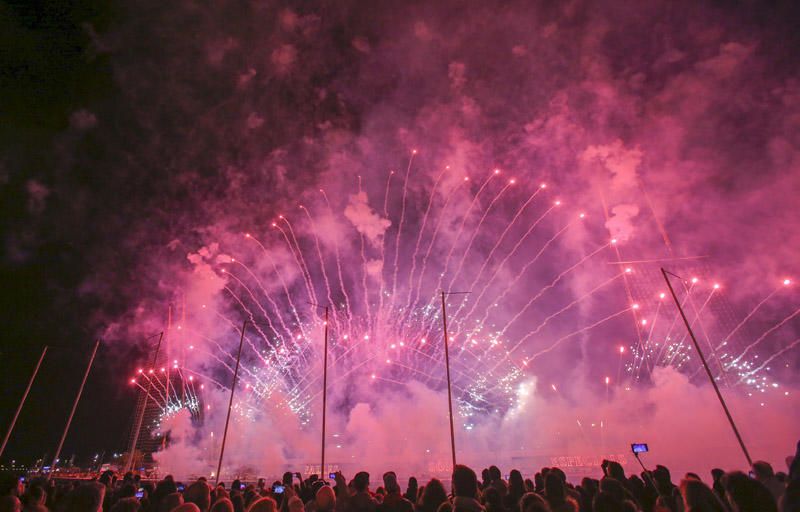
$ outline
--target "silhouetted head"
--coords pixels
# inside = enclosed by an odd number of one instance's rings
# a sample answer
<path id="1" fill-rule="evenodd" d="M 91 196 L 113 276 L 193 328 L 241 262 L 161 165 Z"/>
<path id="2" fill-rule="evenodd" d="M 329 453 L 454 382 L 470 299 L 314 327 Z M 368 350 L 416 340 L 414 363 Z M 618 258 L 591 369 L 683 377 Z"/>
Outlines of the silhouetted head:
<path id="1" fill-rule="evenodd" d="M 535 492 L 542 492 L 544 489 L 544 478 L 542 474 L 537 472 L 534 476 L 534 488 Z"/>
<path id="2" fill-rule="evenodd" d="M 354 487 L 357 492 L 364 492 L 368 489 L 369 485 L 369 473 L 363 471 L 358 473 L 354 476 L 353 483 Z"/>
<path id="3" fill-rule="evenodd" d="M 210 512 L 234 512 L 233 504 L 231 500 L 227 498 L 221 498 L 214 502 L 214 503 L 211 507 Z"/>
<path id="4" fill-rule="evenodd" d="M 433 477 L 425 486 L 421 498 L 421 504 L 429 510 L 436 510 L 442 503 L 447 501 L 447 493 L 441 481 Z"/>
<path id="5" fill-rule="evenodd" d="M 609 476 L 618 480 L 622 482 L 625 478 L 624 470 L 622 466 L 619 462 L 611 460 L 604 460 L 601 466 L 603 468 L 605 475 Z"/>
<path id="6" fill-rule="evenodd" d="M 554 504 L 560 504 L 564 502 L 566 498 L 566 494 L 564 486 L 564 483 L 556 472 L 552 471 L 548 473 L 545 479 L 545 495 L 549 503 Z"/>
<path id="7" fill-rule="evenodd" d="M 320 488 L 324 487 L 326 485 L 324 481 L 320 480 L 317 480 L 310 485 L 311 492 L 312 492 L 314 497 Z"/>
<path id="8" fill-rule="evenodd" d="M 516 469 L 512 469 L 509 475 L 509 494 L 515 499 L 519 499 L 525 492 L 525 484 L 521 472 Z"/>
<path id="9" fill-rule="evenodd" d="M 763 484 L 741 472 L 735 471 L 726 474 L 722 480 L 726 496 L 730 504 L 739 512 L 777 512 L 777 506 L 773 497 L 769 491 Z"/>
<path id="10" fill-rule="evenodd" d="M 111 484 L 114 473 L 110 470 L 106 470 L 99 476 L 98 481 L 100 483 L 107 486 Z"/>
<path id="11" fill-rule="evenodd" d="M 774 477 L 774 471 L 771 465 L 764 461 L 755 461 L 752 466 L 752 470 L 756 479 L 762 482 L 764 482 Z"/>
<path id="12" fill-rule="evenodd" d="M 633 495 L 640 500 L 645 490 L 645 486 L 644 482 L 640 479 L 638 475 L 634 474 L 628 478 L 628 482 L 627 486 L 629 490 Z"/>
<path id="13" fill-rule="evenodd" d="M 401 490 L 397 480 L 396 472 L 390 471 L 383 474 L 383 480 L 385 489 L 388 494 L 400 494 Z"/>
<path id="14" fill-rule="evenodd" d="M 175 492 L 165 495 L 161 500 L 158 505 L 158 512 L 169 512 L 176 508 L 184 503 L 183 496 L 181 493 Z"/>
<path id="15" fill-rule="evenodd" d="M 670 472 L 666 467 L 658 464 L 652 473 L 654 479 L 659 487 L 664 488 L 671 487 L 672 485 Z"/>
<path id="16" fill-rule="evenodd" d="M 491 481 L 501 480 L 502 476 L 500 469 L 496 466 L 492 465 L 489 469 L 489 473 Z"/>
<path id="17" fill-rule="evenodd" d="M 581 487 L 585 490 L 591 492 L 593 495 L 598 489 L 599 485 L 599 481 L 592 478 L 584 477 L 581 482 Z"/>
<path id="18" fill-rule="evenodd" d="M 288 512 L 305 512 L 305 507 L 301 499 L 297 496 L 293 495 L 288 499 L 287 506 Z"/>
<path id="19" fill-rule="evenodd" d="M 198 479 L 198 480 L 185 489 L 184 494 L 184 503 L 194 503 L 199 508 L 201 512 L 207 512 L 210 506 L 210 490 L 207 483 Z"/>
<path id="20" fill-rule="evenodd" d="M 316 509 L 318 511 L 332 511 L 336 505 L 336 498 L 333 489 L 329 486 L 326 485 L 321 487 L 317 490 L 315 495 Z"/>
<path id="21" fill-rule="evenodd" d="M 554 474 L 560 478 L 562 482 L 566 483 L 567 480 L 566 475 L 561 469 L 557 467 L 552 467 L 554 468 L 550 468 L 550 473 Z"/>
<path id="22" fill-rule="evenodd" d="M 725 508 L 710 488 L 698 479 L 687 478 L 681 481 L 680 486 L 680 490 L 687 512 L 693 512 L 697 511 L 706 512 L 725 512 Z"/>
<path id="23" fill-rule="evenodd" d="M 0 512 L 21 512 L 22 508 L 21 503 L 19 499 L 16 495 L 8 494 L 0 496 Z"/>
<path id="24" fill-rule="evenodd" d="M 611 495 L 620 503 L 627 498 L 624 487 L 620 481 L 610 477 L 605 477 L 600 481 L 599 490 L 604 493 Z"/>
<path id="25" fill-rule="evenodd" d="M 245 508 L 245 497 L 241 494 L 235 494 L 230 498 L 234 508 L 234 512 L 244 512 Z"/>
<path id="26" fill-rule="evenodd" d="M 253 502 L 248 509 L 247 512 L 277 512 L 277 504 L 275 500 L 269 497 L 263 497 Z"/>
<path id="27" fill-rule="evenodd" d="M 170 494 L 178 492 L 177 486 L 174 481 L 175 480 L 165 478 L 165 479 L 160 481 L 156 484 L 156 488 L 154 493 L 154 497 L 159 499 Z"/>
<path id="28" fill-rule="evenodd" d="M 101 512 L 106 489 L 104 485 L 94 482 L 89 483 L 84 483 L 75 488 L 68 497 L 66 512 Z"/>
<path id="29" fill-rule="evenodd" d="M 531 492 L 524 494 L 520 500 L 519 507 L 519 512 L 550 512 L 550 508 L 546 501 L 539 495 L 535 493 Z"/>
<path id="30" fill-rule="evenodd" d="M 47 497 L 45 490 L 41 485 L 31 485 L 23 496 L 21 502 L 27 507 L 33 507 L 45 505 Z"/>
<path id="31" fill-rule="evenodd" d="M 476 497 L 478 488 L 477 481 L 477 477 L 474 471 L 470 468 L 464 465 L 455 465 L 452 476 L 453 488 L 455 496 L 468 497 L 472 498 Z"/>

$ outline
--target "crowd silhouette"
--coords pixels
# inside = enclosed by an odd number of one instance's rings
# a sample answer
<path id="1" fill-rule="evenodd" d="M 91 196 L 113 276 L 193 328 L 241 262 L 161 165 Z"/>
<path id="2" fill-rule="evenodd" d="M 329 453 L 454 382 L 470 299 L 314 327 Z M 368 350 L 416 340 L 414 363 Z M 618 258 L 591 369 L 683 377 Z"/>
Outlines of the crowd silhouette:
<path id="1" fill-rule="evenodd" d="M 602 479 L 584 478 L 577 484 L 569 483 L 562 469 L 547 466 L 527 480 L 519 470 L 511 470 L 506 480 L 497 465 L 484 469 L 479 478 L 473 469 L 463 465 L 454 466 L 449 493 L 441 480 L 434 478 L 423 484 L 411 476 L 404 492 L 394 471 L 384 473 L 380 481 L 373 481 L 368 472 L 358 472 L 349 480 L 339 471 L 330 482 L 313 475 L 304 479 L 300 473 L 288 472 L 269 486 L 263 478 L 251 484 L 236 480 L 216 485 L 202 477 L 187 486 L 169 476 L 155 483 L 145 481 L 130 472 L 119 478 L 113 471 L 106 471 L 91 481 L 49 481 L 43 477 L 30 479 L 5 476 L 1 490 L 0 512 L 779 512 L 800 512 L 800 446 L 799 442 L 795 456 L 787 458 L 786 471 L 775 471 L 768 462 L 756 461 L 749 472 L 713 470 L 706 481 L 698 474 L 688 473 L 675 483 L 669 469 L 660 465 L 649 471 L 627 475 L 619 462 L 602 461 Z"/>

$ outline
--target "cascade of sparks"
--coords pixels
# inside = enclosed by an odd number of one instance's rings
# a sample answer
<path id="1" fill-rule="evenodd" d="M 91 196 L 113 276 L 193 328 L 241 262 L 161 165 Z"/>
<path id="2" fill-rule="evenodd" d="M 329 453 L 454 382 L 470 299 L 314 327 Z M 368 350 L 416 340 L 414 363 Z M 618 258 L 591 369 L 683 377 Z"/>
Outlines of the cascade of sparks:
<path id="1" fill-rule="evenodd" d="M 603 239 L 604 229 L 590 226 L 591 216 L 561 200 L 545 183 L 524 183 L 494 169 L 479 177 L 458 176 L 448 166 L 426 187 L 414 183 L 413 154 L 399 180 L 390 172 L 384 184 L 369 184 L 360 179 L 343 204 L 332 201 L 323 188 L 316 200 L 297 205 L 296 212 L 277 215 L 265 230 L 241 233 L 241 243 L 213 261 L 214 272 L 223 279 L 226 308 L 204 310 L 238 337 L 241 318 L 249 319 L 239 383 L 243 392 L 234 408 L 241 417 L 255 419 L 264 401 L 287 409 L 306 425 L 315 414 L 313 403 L 321 395 L 323 318 L 317 305 L 329 305 L 329 386 L 340 386 L 355 380 L 377 386 L 403 386 L 412 380 L 437 390 L 444 389 L 444 345 L 439 291 L 468 292 L 448 298 L 452 383 L 461 428 L 471 430 L 482 415 L 510 412 L 524 405 L 536 361 L 588 337 L 620 354 L 615 385 L 632 385 L 658 366 L 671 366 L 696 376 L 698 363 L 673 303 L 657 283 L 634 287 L 633 304 L 621 298 L 621 279 L 640 280 L 655 268 L 645 263 L 615 267 L 611 250 L 620 248 L 616 239 Z M 763 393 L 780 386 L 768 376 L 770 362 L 797 345 L 797 340 L 764 361 L 755 349 L 767 337 L 798 314 L 799 309 L 753 340 L 744 335 L 742 327 L 764 303 L 792 283 L 787 279 L 727 333 L 717 311 L 724 290 L 719 284 L 692 276 L 678 288 L 679 297 L 719 382 Z M 146 392 L 162 411 L 161 420 L 185 408 L 198 417 L 203 409 L 197 383 L 200 379 L 223 389 L 236 359 L 220 342 L 186 326 L 183 332 L 188 350 L 202 355 L 217 370 L 192 371 L 184 361 L 173 361 L 180 383 L 169 388 L 157 369 L 140 369 L 130 382 Z M 566 240 L 578 228 L 590 239 L 579 251 Z M 365 188 L 381 186 L 382 205 L 372 205 Z M 619 345 L 619 336 L 638 341 Z"/>

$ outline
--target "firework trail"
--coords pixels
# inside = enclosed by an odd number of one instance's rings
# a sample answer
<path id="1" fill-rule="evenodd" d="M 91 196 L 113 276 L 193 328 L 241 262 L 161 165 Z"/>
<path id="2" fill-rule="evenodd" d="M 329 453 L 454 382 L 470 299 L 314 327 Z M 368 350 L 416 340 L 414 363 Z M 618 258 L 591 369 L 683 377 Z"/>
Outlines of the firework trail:
<path id="1" fill-rule="evenodd" d="M 649 360 L 648 353 L 648 348 L 652 343 L 653 335 L 657 322 L 665 294 L 661 293 L 659 298 L 661 299 L 657 303 L 656 310 L 646 338 L 642 347 L 643 357 L 638 360 L 638 365 L 635 365 L 635 375 L 638 376 L 641 369 L 641 365 L 647 360 Z M 619 382 L 619 374 L 617 379 Z"/>
<path id="2" fill-rule="evenodd" d="M 789 315 L 767 330 L 754 341 L 750 344 L 737 356 L 733 360 L 729 365 L 729 367 L 738 363 L 748 352 L 754 348 L 770 334 L 781 327 L 793 318 L 800 314 L 800 307 Z"/>
<path id="3" fill-rule="evenodd" d="M 525 273 L 531 266 L 535 264 L 542 255 L 567 229 L 573 225 L 573 223 L 568 223 L 554 234 L 551 238 L 549 238 L 531 260 L 526 263 L 516 275 L 509 285 L 506 286 L 498 297 L 494 299 L 486 309 L 482 317 L 478 322 L 479 325 L 484 325 L 491 313 L 492 305 L 501 303 L 505 298 L 514 288 L 522 278 Z M 484 289 L 481 294 L 475 302 L 476 308 Z M 492 282 L 486 284 L 485 289 L 488 289 Z"/>
<path id="4" fill-rule="evenodd" d="M 447 194 L 444 203 L 441 208 L 434 230 L 422 261 L 422 265 L 415 288 L 415 296 L 414 301 L 410 303 L 415 307 L 418 303 L 422 286 L 422 282 L 427 266 L 428 260 L 430 256 L 438 235 L 446 217 L 443 213 L 447 208 L 451 201 L 456 195 L 456 191 L 454 190 Z M 458 185 L 464 185 L 469 183 L 469 178 L 465 177 L 463 181 Z"/>
<path id="5" fill-rule="evenodd" d="M 518 183 L 511 178 L 485 198 L 499 171 L 495 169 L 472 191 L 468 177 L 443 188 L 449 168 L 438 171 L 423 194 L 411 193 L 410 184 L 417 182 L 411 153 L 401 187 L 393 188 L 393 172 L 380 184 L 366 182 L 359 176 L 354 194 L 339 194 L 350 202 L 332 203 L 324 188 L 315 190 L 323 197 L 319 208 L 312 209 L 308 198 L 300 197 L 297 219 L 279 214 L 266 235 L 243 234 L 244 243 L 224 248 L 235 257 L 215 257 L 210 268 L 222 281 L 218 307 L 204 310 L 233 333 L 240 331 L 235 318 L 242 315 L 253 324 L 254 333 L 246 338 L 241 375 L 242 405 L 249 413 L 260 410 L 266 401 L 285 407 L 306 425 L 313 417 L 320 384 L 322 320 L 313 305 L 323 296 L 330 308 L 329 370 L 332 383 L 370 382 L 372 386 L 404 386 L 413 381 L 439 391 L 445 384 L 442 373 L 444 340 L 440 329 L 441 311 L 434 301 L 443 283 L 449 288 L 462 283 L 475 295 L 453 300 L 450 313 L 452 353 L 451 366 L 457 410 L 463 417 L 504 412 L 520 403 L 532 362 L 558 349 L 563 343 L 591 330 L 616 348 L 619 317 L 640 307 L 611 286 L 632 269 L 605 275 L 587 291 L 578 294 L 558 284 L 578 272 L 595 273 L 583 267 L 615 244 L 604 229 L 589 225 L 584 213 L 557 213 L 561 200 L 541 204 L 535 200 L 547 187 L 541 183 L 515 198 L 506 192 Z M 209 347 L 199 350 L 206 362 L 205 373 L 175 363 L 182 382 L 172 388 L 190 398 L 164 396 L 167 389 L 153 380 L 155 397 L 169 415 L 176 405 L 199 400 L 192 381 L 196 378 L 223 388 L 215 370 L 231 374 L 231 355 L 222 348 L 226 345 L 190 328 L 188 335 Z M 569 264 L 556 255 L 529 273 L 548 251 L 564 251 L 566 231 L 580 222 L 593 248 Z M 630 367 L 638 376 L 653 344 L 664 295 L 657 302 L 647 336 Z M 536 302 L 547 300 L 550 312 L 535 325 L 525 325 L 520 321 Z M 685 337 L 664 355 L 666 341 L 656 359 L 663 365 L 682 365 L 680 345 Z M 745 349 L 740 359 L 768 334 L 793 318 L 793 314 Z M 590 309 L 575 307 L 602 293 L 606 300 L 593 302 Z M 699 308 L 694 308 L 696 323 L 713 295 L 713 290 Z M 686 289 L 683 305 L 690 301 L 695 280 Z M 370 193 L 383 200 L 377 208 L 370 206 Z M 641 325 L 624 324 L 638 332 L 648 320 L 642 313 Z M 665 340 L 669 340 L 678 315 L 667 329 Z M 336 226 L 336 233 L 325 232 L 320 226 Z M 753 310 L 729 336 L 753 315 Z M 421 205 L 412 198 L 422 196 Z"/>
<path id="6" fill-rule="evenodd" d="M 573 271 L 595 255 L 602 251 L 610 245 L 610 243 L 604 244 L 582 258 L 577 262 L 557 275 L 553 280 L 545 286 L 525 304 L 521 310 L 513 317 L 508 322 L 500 331 L 500 336 L 504 335 L 510 326 L 512 324 L 520 318 L 531 305 L 549 290 L 556 286 L 564 277 Z M 623 272 L 620 276 L 625 274 Z"/>
<path id="7" fill-rule="evenodd" d="M 755 306 L 723 339 L 721 344 L 715 348 L 720 349 L 726 341 L 732 338 L 733 336 L 763 305 L 781 289 L 780 287 L 773 290 L 758 303 Z"/>
<path id="8" fill-rule="evenodd" d="M 529 363 L 537 358 L 554 350 L 563 342 L 579 334 L 586 332 L 615 318 L 629 311 L 632 308 L 628 307 L 605 317 L 587 326 L 559 338 L 548 347 L 537 352 L 526 358 L 526 363 Z"/>
<path id="9" fill-rule="evenodd" d="M 439 173 L 430 191 L 430 192 L 424 214 L 423 213 L 422 221 L 411 258 L 412 266 L 409 273 L 408 286 L 406 301 L 407 305 L 411 303 L 411 295 L 413 292 L 413 287 L 412 285 L 417 263 L 417 258 L 423 234 L 426 228 L 428 220 L 434 200 L 434 196 L 440 182 L 445 174 L 445 172 L 449 170 L 449 166 L 447 166 Z M 384 213 L 388 216 L 388 212 Z"/>
<path id="10" fill-rule="evenodd" d="M 687 296 L 687 301 L 691 305 L 695 312 L 694 319 L 690 323 L 690 325 L 698 324 L 702 325 L 701 319 L 701 315 L 710 301 L 716 290 L 717 289 L 712 289 L 712 290 L 699 309 L 695 307 L 690 295 Z M 686 332 L 681 338 L 678 344 L 679 347 L 682 347 L 690 335 Z M 672 357 L 668 363 L 668 365 L 673 364 L 675 357 L 679 352 L 675 352 Z"/>
<path id="11" fill-rule="evenodd" d="M 392 306 L 394 306 L 396 293 L 398 272 L 399 268 L 398 263 L 400 251 L 400 240 L 405 222 L 406 210 L 406 204 L 408 188 L 408 182 L 414 156 L 416 154 L 416 150 L 414 150 L 409 160 L 403 184 L 402 195 L 402 202 L 400 218 L 397 233 L 395 239 L 395 254 L 393 268 L 394 270 L 392 284 Z M 384 210 L 387 215 L 389 213 Z"/>
<path id="12" fill-rule="evenodd" d="M 574 300 L 562 308 L 546 317 L 532 330 L 526 334 L 514 345 L 510 348 L 509 352 L 513 352 L 533 336 L 539 333 L 548 323 L 550 321 L 579 303 L 594 295 L 599 290 L 610 284 L 623 276 L 627 272 L 622 272 L 601 283 L 589 291 Z"/>
<path id="13" fill-rule="evenodd" d="M 676 311 L 664 337 L 664 342 L 657 356 L 654 360 L 657 361 L 661 361 L 663 357 L 668 357 L 665 353 L 672 344 L 668 343 L 671 339 L 671 334 L 680 317 L 680 313 Z M 696 281 L 695 281 L 688 287 L 684 287 L 686 295 L 681 302 L 681 307 L 685 307 L 690 297 Z"/>
<path id="14" fill-rule="evenodd" d="M 798 338 L 785 347 L 780 350 L 769 357 L 759 366 L 751 370 L 742 373 L 740 379 L 738 383 L 742 383 L 752 376 L 756 374 L 768 366 L 773 360 L 787 352 L 800 344 L 800 338 Z"/>
<path id="15" fill-rule="evenodd" d="M 480 234 L 481 228 L 493 207 L 508 188 L 512 186 L 516 181 L 512 179 L 494 196 L 485 210 L 472 234 L 460 261 L 447 287 L 449 290 L 462 271 L 467 256 L 475 241 L 476 237 Z"/>
<path id="16" fill-rule="evenodd" d="M 472 302 L 473 306 L 465 316 L 469 317 L 474 313 L 475 309 L 501 270 L 507 263 L 510 258 L 515 255 L 520 248 L 540 223 L 552 210 L 560 205 L 560 201 L 557 201 L 531 224 L 525 233 L 505 256 L 501 262 L 496 266 L 494 272 L 487 280 L 485 285 L 481 290 L 476 299 Z M 477 283 L 489 261 L 488 255 L 478 274 L 469 289 L 471 291 Z M 569 225 L 568 225 L 558 232 L 549 240 L 545 244 L 540 252 L 537 256 L 540 256 L 544 249 L 550 245 Z M 460 311 L 461 306 L 455 315 Z"/>

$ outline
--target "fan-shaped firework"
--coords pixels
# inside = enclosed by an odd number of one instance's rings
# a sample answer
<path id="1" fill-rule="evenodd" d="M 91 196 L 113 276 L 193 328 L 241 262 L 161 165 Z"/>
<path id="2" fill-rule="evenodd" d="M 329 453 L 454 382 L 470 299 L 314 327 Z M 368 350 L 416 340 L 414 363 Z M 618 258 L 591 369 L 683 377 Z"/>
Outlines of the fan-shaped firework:
<path id="1" fill-rule="evenodd" d="M 385 183 L 365 182 L 359 176 L 348 194 L 331 198 L 323 188 L 302 199 L 293 211 L 278 214 L 260 230 L 255 229 L 203 252 L 202 258 L 222 281 L 223 306 L 201 308 L 233 336 L 240 332 L 241 317 L 248 320 L 242 377 L 247 399 L 237 406 L 246 416 L 255 417 L 265 400 L 296 415 L 306 424 L 314 414 L 311 405 L 321 392 L 324 307 L 328 307 L 330 385 L 349 387 L 356 382 L 371 382 L 373 386 L 403 386 L 415 380 L 437 390 L 445 386 L 441 294 L 444 290 L 448 315 L 453 386 L 462 426 L 469 430 L 480 415 L 513 411 L 529 391 L 524 377 L 539 359 L 576 340 L 603 344 L 616 351 L 620 337 L 626 340 L 619 357 L 634 356 L 624 367 L 632 382 L 656 366 L 688 367 L 688 346 L 672 303 L 665 304 L 662 286 L 647 279 L 653 265 L 620 263 L 617 240 L 605 238 L 607 232 L 575 205 L 567 204 L 544 183 L 519 182 L 496 169 L 474 178 L 446 167 L 428 179 L 415 176 L 413 154 L 404 173 L 388 173 Z M 187 337 L 206 341 L 187 345 L 189 350 L 202 351 L 206 376 L 222 369 L 232 371 L 235 358 L 224 347 L 231 346 L 187 326 Z M 720 377 L 733 366 L 712 348 L 730 338 L 716 333 L 714 341 L 706 335 Z M 696 322 L 720 286 L 716 285 L 702 305 L 693 305 Z M 696 283 L 687 283 L 685 301 Z"/>

